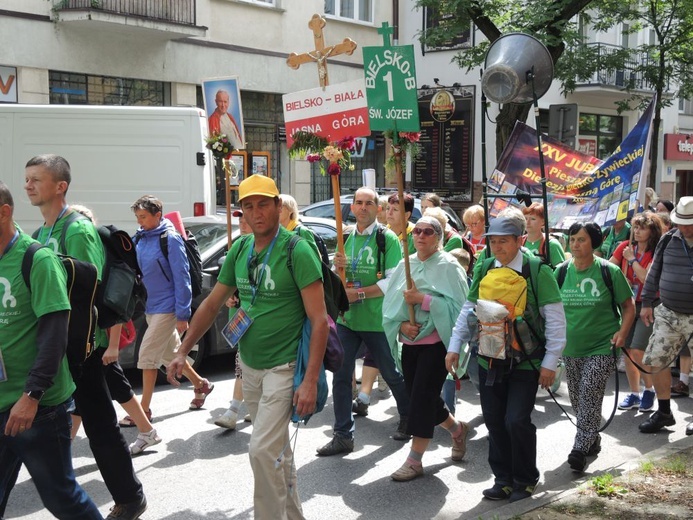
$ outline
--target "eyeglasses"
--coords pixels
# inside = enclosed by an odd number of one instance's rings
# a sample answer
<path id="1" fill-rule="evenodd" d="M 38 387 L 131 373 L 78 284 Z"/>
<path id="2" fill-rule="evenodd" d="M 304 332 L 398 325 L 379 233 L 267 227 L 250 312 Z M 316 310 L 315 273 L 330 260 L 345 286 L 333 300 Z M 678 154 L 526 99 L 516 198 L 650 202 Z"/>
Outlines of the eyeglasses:
<path id="1" fill-rule="evenodd" d="M 422 234 L 429 237 L 434 235 L 436 231 L 432 228 L 421 228 L 415 227 L 412 231 L 413 234 L 418 236 L 418 235 Z"/>

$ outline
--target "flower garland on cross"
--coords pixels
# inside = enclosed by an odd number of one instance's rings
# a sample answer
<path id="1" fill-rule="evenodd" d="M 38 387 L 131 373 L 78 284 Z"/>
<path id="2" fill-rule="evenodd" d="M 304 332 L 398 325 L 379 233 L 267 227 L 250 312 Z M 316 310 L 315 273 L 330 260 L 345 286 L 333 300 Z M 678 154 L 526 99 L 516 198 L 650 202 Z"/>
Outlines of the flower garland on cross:
<path id="1" fill-rule="evenodd" d="M 331 143 L 325 138 L 313 133 L 304 131 L 297 131 L 292 136 L 293 142 L 288 151 L 290 159 L 305 159 L 312 163 L 319 163 L 320 171 L 323 176 L 329 174 L 332 176 L 339 176 L 344 171 L 354 171 L 355 168 L 351 161 L 351 155 L 354 150 L 354 137 L 346 137 L 338 141 Z"/>
<path id="2" fill-rule="evenodd" d="M 421 132 L 397 132 L 397 142 L 395 142 L 395 131 L 391 130 L 384 131 L 384 137 L 391 140 L 391 153 L 387 158 L 385 164 L 386 173 L 390 179 L 392 175 L 396 170 L 396 161 L 404 159 L 408 154 L 413 162 L 422 152 L 422 147 L 419 143 L 421 135 Z"/>

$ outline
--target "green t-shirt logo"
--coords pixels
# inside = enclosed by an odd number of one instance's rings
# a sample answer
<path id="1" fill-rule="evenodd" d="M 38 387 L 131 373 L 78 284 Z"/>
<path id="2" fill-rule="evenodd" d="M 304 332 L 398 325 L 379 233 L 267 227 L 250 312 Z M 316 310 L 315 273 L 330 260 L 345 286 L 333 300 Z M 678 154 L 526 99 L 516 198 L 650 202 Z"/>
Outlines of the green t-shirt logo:
<path id="1" fill-rule="evenodd" d="M 590 284 L 592 288 L 591 291 L 591 296 L 595 298 L 599 298 L 601 294 L 600 290 L 598 289 L 597 284 L 595 280 L 591 278 L 584 278 L 580 284 L 580 290 L 582 294 L 586 294 L 586 284 Z"/>
<path id="2" fill-rule="evenodd" d="M 16 307 L 17 302 L 15 297 L 11 293 L 11 284 L 9 280 L 3 277 L 0 277 L 0 285 L 4 286 L 4 293 L 1 300 L 2 306 L 5 308 L 12 308 Z"/>

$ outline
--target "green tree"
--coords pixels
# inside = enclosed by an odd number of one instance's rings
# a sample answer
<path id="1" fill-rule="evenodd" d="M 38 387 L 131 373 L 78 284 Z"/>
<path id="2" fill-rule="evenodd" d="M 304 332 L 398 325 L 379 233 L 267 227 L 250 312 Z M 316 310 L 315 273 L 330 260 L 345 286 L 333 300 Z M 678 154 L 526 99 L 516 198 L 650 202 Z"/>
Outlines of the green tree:
<path id="1" fill-rule="evenodd" d="M 610 13 L 595 23 L 595 29 L 605 30 L 619 23 L 627 24 L 629 33 L 637 33 L 643 29 L 650 31 L 651 36 L 648 41 L 634 48 L 624 50 L 621 57 L 623 64 L 619 67 L 630 71 L 630 78 L 626 84 L 627 98 L 617 103 L 620 111 L 644 108 L 650 103 L 652 89 L 656 92 L 658 101 L 655 110 L 653 125 L 651 149 L 651 157 L 659 158 L 659 136 L 661 125 L 661 109 L 670 106 L 674 99 L 691 99 L 693 91 L 693 0 L 641 0 L 637 2 L 624 2 L 620 0 L 608 0 L 604 6 L 604 13 Z M 657 172 L 658 160 L 651 160 L 647 186 L 654 186 Z"/>
<path id="2" fill-rule="evenodd" d="M 461 51 L 453 58 L 457 64 L 468 71 L 483 64 L 489 45 L 505 33 L 519 31 L 533 35 L 545 44 L 553 60 L 556 78 L 561 81 L 564 92 L 573 90 L 577 81 L 591 77 L 597 66 L 598 49 L 585 45 L 575 18 L 581 13 L 589 23 L 591 19 L 585 9 L 601 5 L 604 0 L 525 0 L 519 1 L 497 0 L 417 0 L 417 6 L 436 9 L 443 15 L 444 23 L 422 35 L 426 44 L 436 46 L 468 27 L 471 21 L 487 39 L 472 48 Z M 501 108 L 496 127 L 496 156 L 500 154 L 511 133 L 516 121 L 526 121 L 531 108 L 530 104 L 505 104 Z"/>

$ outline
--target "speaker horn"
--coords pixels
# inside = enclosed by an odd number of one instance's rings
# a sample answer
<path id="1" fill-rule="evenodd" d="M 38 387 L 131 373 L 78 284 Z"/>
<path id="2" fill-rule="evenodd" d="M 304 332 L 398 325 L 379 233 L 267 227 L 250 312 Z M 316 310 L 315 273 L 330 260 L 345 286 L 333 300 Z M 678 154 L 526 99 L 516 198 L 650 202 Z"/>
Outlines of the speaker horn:
<path id="1" fill-rule="evenodd" d="M 536 99 L 541 98 L 548 90 L 552 82 L 554 69 L 551 56 L 546 46 L 534 37 L 524 33 L 515 32 L 503 35 L 493 42 L 488 50 L 485 61 L 485 69 L 482 77 L 481 88 L 488 99 L 499 104 L 512 103 L 520 104 L 532 102 L 536 93 Z"/>

